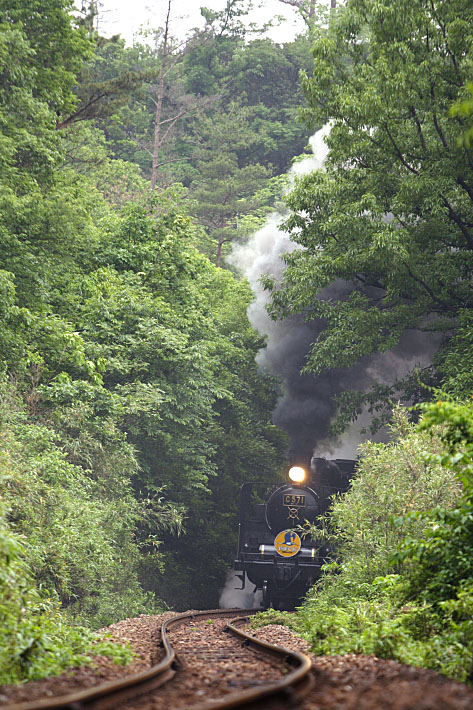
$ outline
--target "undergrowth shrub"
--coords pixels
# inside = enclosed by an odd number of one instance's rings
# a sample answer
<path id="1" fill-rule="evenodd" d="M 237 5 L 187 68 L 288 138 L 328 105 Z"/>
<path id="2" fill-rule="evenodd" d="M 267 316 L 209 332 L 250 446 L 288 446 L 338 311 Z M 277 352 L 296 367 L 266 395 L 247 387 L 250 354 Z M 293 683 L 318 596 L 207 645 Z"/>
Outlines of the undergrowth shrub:
<path id="1" fill-rule="evenodd" d="M 334 559 L 326 565 L 325 572 L 291 622 L 310 642 L 314 652 L 319 654 L 366 653 L 431 668 L 468 683 L 473 677 L 473 407 L 452 402 L 438 402 L 424 406 L 424 415 L 419 426 L 409 423 L 406 412 L 399 408 L 395 411 L 391 444 L 364 444 L 358 471 L 349 492 L 335 500 L 326 520 L 324 534 L 336 543 Z M 260 623 L 275 623 L 272 613 L 261 615 Z M 287 623 L 286 616 L 278 614 L 279 623 Z"/>
<path id="2" fill-rule="evenodd" d="M 152 570 L 160 569 L 159 549 L 152 553 L 142 552 L 136 531 L 143 518 L 143 509 L 133 494 L 130 481 L 114 479 L 112 495 L 107 489 L 106 479 L 98 482 L 81 467 L 69 463 L 52 430 L 32 418 L 20 403 L 13 387 L 3 381 L 0 388 L 0 683 L 17 682 L 59 673 L 66 667 L 84 663 L 91 655 L 110 655 L 120 662 L 128 662 L 132 656 L 130 651 L 114 644 L 100 642 L 90 629 L 103 627 L 120 619 L 145 613 L 159 613 L 165 607 L 152 593 L 144 590 L 139 581 L 140 568 L 147 563 L 149 554 L 153 555 Z M 118 482 L 122 495 L 116 495 Z"/>
<path id="3" fill-rule="evenodd" d="M 35 585 L 32 573 L 26 561 L 25 547 L 26 539 L 13 532 L 7 521 L 8 507 L 6 500 L 0 496 L 0 684 L 13 683 L 57 674 L 66 668 L 90 662 L 92 655 L 108 655 L 120 663 L 129 663 L 134 656 L 129 648 L 105 641 L 98 641 L 98 637 L 89 630 L 71 623 L 62 611 L 58 597 Z M 2 488 L 12 479 L 11 464 L 4 452 L 0 452 L 0 484 Z"/>
<path id="4" fill-rule="evenodd" d="M 116 495 L 117 481 L 113 480 L 113 493 L 109 494 L 102 481 L 98 482 L 81 467 L 68 462 L 65 454 L 56 443 L 56 435 L 52 430 L 31 420 L 15 399 L 11 390 L 0 406 L 0 452 L 10 464 L 10 475 L 0 483 L 0 494 L 8 501 L 8 521 L 13 531 L 24 537 L 24 555 L 37 585 L 55 593 L 68 614 L 93 627 L 98 628 L 139 613 L 155 613 L 163 608 L 153 594 L 144 591 L 139 582 L 138 575 L 142 557 L 136 538 L 136 529 L 142 515 L 142 508 L 132 492 L 131 483 L 124 478 L 120 482 L 121 496 Z M 159 569 L 159 551 L 154 554 Z"/>

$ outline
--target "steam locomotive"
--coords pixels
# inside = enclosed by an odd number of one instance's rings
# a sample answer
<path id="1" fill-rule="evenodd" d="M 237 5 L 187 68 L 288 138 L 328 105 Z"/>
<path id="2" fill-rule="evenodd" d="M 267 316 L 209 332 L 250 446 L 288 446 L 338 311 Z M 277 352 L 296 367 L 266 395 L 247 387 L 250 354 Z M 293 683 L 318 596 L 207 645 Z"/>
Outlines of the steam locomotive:
<path id="1" fill-rule="evenodd" d="M 328 460 L 312 457 L 310 471 L 297 466 L 289 469 L 289 483 L 268 489 L 267 485 L 251 482 L 244 483 L 241 490 L 238 550 L 234 566 L 244 590 L 246 578 L 263 594 L 263 607 L 289 610 L 300 604 L 309 589 L 320 576 L 321 570 L 329 551 L 328 546 L 321 540 L 302 535 L 296 530 L 306 522 L 315 523 L 316 518 L 327 511 L 333 494 L 347 490 L 355 468 L 356 461 L 344 459 Z"/>

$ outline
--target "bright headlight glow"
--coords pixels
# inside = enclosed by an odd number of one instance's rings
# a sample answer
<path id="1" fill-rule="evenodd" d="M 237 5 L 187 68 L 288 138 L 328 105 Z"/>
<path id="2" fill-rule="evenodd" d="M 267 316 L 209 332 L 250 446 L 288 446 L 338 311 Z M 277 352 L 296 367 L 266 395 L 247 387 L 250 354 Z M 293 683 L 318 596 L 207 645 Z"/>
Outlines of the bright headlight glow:
<path id="1" fill-rule="evenodd" d="M 304 469 L 300 467 L 295 466 L 290 469 L 288 474 L 290 479 L 294 482 L 300 483 L 304 481 L 306 477 L 306 473 Z"/>

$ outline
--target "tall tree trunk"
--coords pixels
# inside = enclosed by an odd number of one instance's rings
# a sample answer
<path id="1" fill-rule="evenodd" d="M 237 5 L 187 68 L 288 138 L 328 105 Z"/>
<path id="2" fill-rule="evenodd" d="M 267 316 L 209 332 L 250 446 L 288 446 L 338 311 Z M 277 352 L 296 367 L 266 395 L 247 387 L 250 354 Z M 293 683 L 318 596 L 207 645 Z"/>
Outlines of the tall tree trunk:
<path id="1" fill-rule="evenodd" d="M 152 190 L 156 188 L 159 165 L 160 131 L 161 127 L 162 108 L 165 89 L 165 83 L 168 53 L 169 25 L 172 0 L 168 0 L 168 5 L 163 44 L 163 54 L 161 72 L 158 94 L 156 104 L 154 140 L 151 186 Z"/>
<path id="2" fill-rule="evenodd" d="M 306 0 L 280 0 L 280 2 L 290 5 L 297 8 L 301 11 L 301 15 L 304 20 L 309 27 L 312 23 L 312 19 L 315 15 L 315 10 L 316 0 L 310 0 L 310 3 L 307 5 Z M 332 6 L 333 8 L 336 0 L 331 0 Z M 307 10 L 307 6 L 308 8 L 308 13 Z"/>

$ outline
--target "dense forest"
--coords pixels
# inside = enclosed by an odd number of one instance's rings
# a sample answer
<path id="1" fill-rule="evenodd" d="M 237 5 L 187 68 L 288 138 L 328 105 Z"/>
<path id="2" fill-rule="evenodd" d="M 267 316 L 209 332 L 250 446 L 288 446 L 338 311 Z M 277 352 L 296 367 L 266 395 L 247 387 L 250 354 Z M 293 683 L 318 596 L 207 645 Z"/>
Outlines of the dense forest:
<path id="1" fill-rule="evenodd" d="M 336 501 L 326 532 L 338 550 L 323 585 L 302 610 L 298 623 L 319 650 L 332 653 L 339 638 L 352 639 L 337 650 L 366 650 L 436 667 L 455 676 L 471 680 L 473 473 L 472 285 L 473 209 L 473 10 L 468 0 L 350 0 L 330 12 L 312 2 L 286 1 L 300 10 L 307 27 L 295 40 L 279 45 L 245 23 L 249 2 L 228 0 L 223 11 L 201 10 L 206 24 L 183 41 L 176 33 L 167 0 L 161 27 L 147 31 L 129 48 L 120 37 L 104 38 L 94 29 L 95 1 L 78 9 L 68 0 L 0 0 L 0 291 L 0 555 L 1 683 L 41 677 L 82 661 L 94 638 L 90 631 L 122 618 L 167 608 L 216 607 L 235 545 L 239 486 L 250 477 L 275 482 L 287 464 L 288 438 L 271 420 L 282 384 L 254 361 L 265 340 L 247 321 L 253 291 L 226 259 L 233 244 L 244 242 L 284 200 L 287 230 L 299 247 L 287 257 L 283 282 L 266 279 L 274 319 L 301 316 L 324 325 L 305 361 L 306 375 L 345 370 L 401 345 L 415 332 L 435 351 L 427 368 L 409 367 L 402 379 L 340 394 L 336 430 L 340 432 L 366 408 L 381 424 L 391 420 L 392 443 L 364 446 L 358 475 L 346 500 Z M 285 175 L 294 158 L 306 152 L 310 132 L 331 121 L 326 167 L 299 179 L 287 197 Z M 409 414 L 392 408 L 398 401 L 420 405 Z M 126 661 L 126 654 L 106 643 L 102 650 Z M 343 283 L 339 298 L 325 289 Z"/>
<path id="2" fill-rule="evenodd" d="M 245 37 L 242 2 L 230 2 L 223 13 L 206 13 L 206 26 L 177 51 L 169 28 L 128 49 L 120 38 L 104 39 L 94 31 L 93 3 L 78 17 L 68 0 L 0 2 L 2 79 L 1 90 L 1 405 L 2 577 L 6 584 L 2 605 L 4 640 L 0 646 L 2 679 L 32 677 L 61 665 L 53 646 L 62 645 L 66 659 L 79 642 L 68 619 L 96 628 L 125 617 L 166 608 L 215 607 L 235 548 L 239 486 L 251 473 L 273 480 L 284 463 L 285 435 L 270 422 L 277 394 L 274 380 L 258 372 L 254 357 L 264 340 L 249 325 L 246 311 L 252 296 L 248 285 L 229 270 L 217 267 L 229 239 L 242 238 L 262 218 L 281 188 L 279 176 L 305 144 L 307 132 L 297 119 L 303 91 L 296 88 L 299 71 L 312 63 L 307 37 L 279 48 L 267 39 Z M 154 136 L 158 120 L 162 129 L 156 156 L 159 179 L 151 190 Z M 286 78 L 277 93 L 272 90 L 276 75 Z M 55 629 L 57 609 L 63 609 L 62 626 Z"/>

